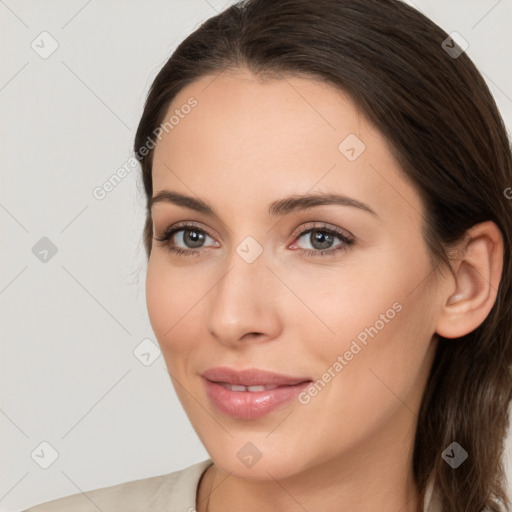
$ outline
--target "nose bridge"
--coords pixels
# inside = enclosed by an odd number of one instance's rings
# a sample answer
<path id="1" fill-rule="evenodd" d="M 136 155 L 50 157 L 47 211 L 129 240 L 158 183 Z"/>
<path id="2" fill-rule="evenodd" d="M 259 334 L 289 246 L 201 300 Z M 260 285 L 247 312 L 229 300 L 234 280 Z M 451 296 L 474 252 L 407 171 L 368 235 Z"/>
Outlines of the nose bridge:
<path id="1" fill-rule="evenodd" d="M 276 280 L 271 271 L 267 268 L 268 258 L 261 244 L 257 242 L 255 238 L 248 236 L 233 248 L 226 260 L 225 270 L 212 291 L 210 303 L 209 330 L 215 334 L 217 338 L 225 342 L 235 342 L 247 333 L 260 333 L 272 336 L 272 330 L 276 327 L 277 312 L 274 306 Z"/>

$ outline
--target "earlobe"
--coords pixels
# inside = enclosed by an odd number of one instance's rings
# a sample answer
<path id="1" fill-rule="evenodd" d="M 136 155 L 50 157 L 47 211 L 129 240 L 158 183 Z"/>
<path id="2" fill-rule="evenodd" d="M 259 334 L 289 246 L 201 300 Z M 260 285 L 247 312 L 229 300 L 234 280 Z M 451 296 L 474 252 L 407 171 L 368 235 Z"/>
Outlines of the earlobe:
<path id="1" fill-rule="evenodd" d="M 456 338 L 466 335 L 478 327 L 487 317 L 495 302 L 503 268 L 503 240 L 500 230 L 491 220 L 476 225 L 468 230 L 460 248 L 460 255 L 454 265 L 455 289 L 451 289 L 445 300 L 436 325 L 436 333 L 446 338 Z"/>

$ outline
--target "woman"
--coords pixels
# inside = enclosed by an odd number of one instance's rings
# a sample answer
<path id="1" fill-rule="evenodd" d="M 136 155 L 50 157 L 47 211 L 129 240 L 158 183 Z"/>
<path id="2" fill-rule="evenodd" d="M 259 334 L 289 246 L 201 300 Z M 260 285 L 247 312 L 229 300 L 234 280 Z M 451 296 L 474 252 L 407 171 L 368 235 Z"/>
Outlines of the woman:
<path id="1" fill-rule="evenodd" d="M 199 511 L 322 510 L 463 512 L 510 511 L 502 460 L 512 389 L 511 235 L 512 157 L 505 126 L 486 84 L 459 43 L 416 10 L 396 0 L 251 0 L 234 5 L 207 21 L 183 41 L 153 81 L 133 145 L 141 164 L 148 205 L 144 239 L 148 257 L 147 302 L 149 315 L 175 389 L 190 420 L 211 458 L 179 472 L 126 483 L 54 501 L 29 510 L 166 510 Z"/>

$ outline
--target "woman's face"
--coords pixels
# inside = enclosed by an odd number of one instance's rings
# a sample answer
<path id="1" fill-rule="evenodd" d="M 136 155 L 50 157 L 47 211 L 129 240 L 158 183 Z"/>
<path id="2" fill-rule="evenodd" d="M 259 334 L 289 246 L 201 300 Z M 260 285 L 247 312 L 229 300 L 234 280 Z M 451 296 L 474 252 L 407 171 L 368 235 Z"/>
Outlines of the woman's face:
<path id="1" fill-rule="evenodd" d="M 418 409 L 433 358 L 436 317 L 442 302 L 421 230 L 423 208 L 416 190 L 405 180 L 383 136 L 361 116 L 344 93 L 324 83 L 295 77 L 261 82 L 246 70 L 206 77 L 184 88 L 173 102 L 164 120 L 177 116 L 156 145 L 153 164 L 153 198 L 168 190 L 208 204 L 213 213 L 182 206 L 164 198 L 152 204 L 154 237 L 162 237 L 169 228 L 181 226 L 164 245 L 153 239 L 147 274 L 147 304 L 151 323 L 179 398 L 193 426 L 217 466 L 237 477 L 260 479 L 281 478 L 324 464 L 347 462 L 347 472 L 374 463 L 395 465 L 407 455 L 414 436 Z M 231 391 L 202 377 L 205 371 L 218 367 L 265 370 L 311 383 L 265 391 Z M 343 203 L 302 202 L 306 197 L 331 194 L 348 197 Z M 253 385 L 281 383 L 257 376 Z M 188 251 L 181 255 L 170 248 Z"/>

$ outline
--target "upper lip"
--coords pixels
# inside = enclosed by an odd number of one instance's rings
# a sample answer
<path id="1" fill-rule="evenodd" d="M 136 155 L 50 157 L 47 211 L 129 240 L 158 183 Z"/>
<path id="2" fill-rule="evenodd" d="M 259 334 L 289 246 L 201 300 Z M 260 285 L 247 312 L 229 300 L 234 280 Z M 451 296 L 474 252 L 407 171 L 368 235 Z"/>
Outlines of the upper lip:
<path id="1" fill-rule="evenodd" d="M 246 386 L 263 385 L 273 385 L 277 386 L 286 385 L 292 385 L 312 380 L 307 377 L 298 377 L 275 373 L 260 369 L 254 368 L 243 370 L 237 370 L 227 367 L 215 367 L 206 370 L 202 373 L 202 377 L 212 382 L 221 382 L 229 384 Z"/>

